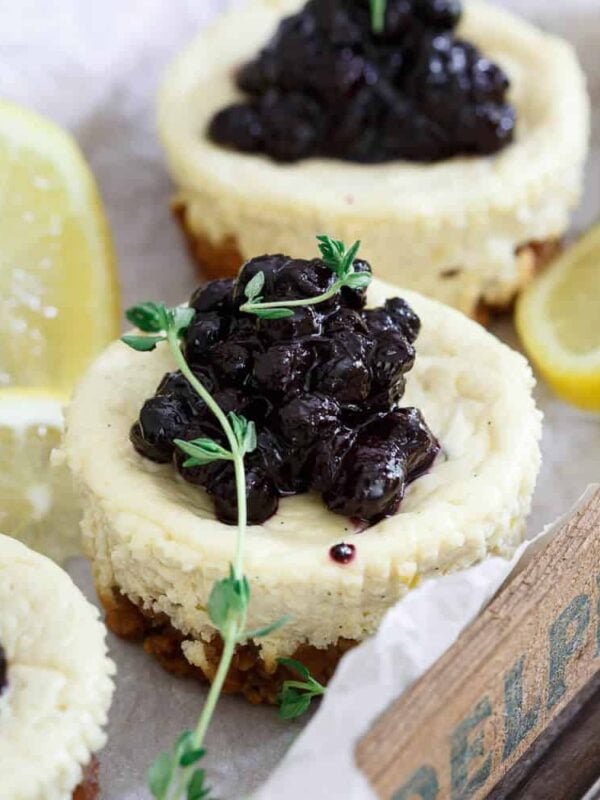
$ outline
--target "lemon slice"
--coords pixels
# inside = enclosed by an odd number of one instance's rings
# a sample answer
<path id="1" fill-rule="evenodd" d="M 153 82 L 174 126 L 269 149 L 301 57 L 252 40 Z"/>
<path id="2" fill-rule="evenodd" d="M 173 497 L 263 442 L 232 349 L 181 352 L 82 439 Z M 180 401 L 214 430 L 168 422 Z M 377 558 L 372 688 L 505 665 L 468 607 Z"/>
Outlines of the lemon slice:
<path id="1" fill-rule="evenodd" d="M 0 392 L 0 527 L 1 532 L 10 535 L 59 562 L 79 552 L 79 527 L 80 511 L 70 475 L 66 466 L 59 463 L 51 467 L 50 458 L 53 449 L 59 446 L 63 429 L 62 398 L 40 390 L 7 389 Z"/>
<path id="2" fill-rule="evenodd" d="M 0 386 L 43 386 L 67 395 L 76 380 L 96 353 L 119 334 L 119 304 L 112 245 L 95 182 L 78 147 L 69 135 L 45 119 L 5 101 L 0 101 L 0 337 Z"/>
<path id="3" fill-rule="evenodd" d="M 543 376 L 561 398 L 583 409 L 600 411 L 600 224 L 597 224 L 565 253 L 523 293 L 516 306 L 516 325 L 525 348 Z"/>

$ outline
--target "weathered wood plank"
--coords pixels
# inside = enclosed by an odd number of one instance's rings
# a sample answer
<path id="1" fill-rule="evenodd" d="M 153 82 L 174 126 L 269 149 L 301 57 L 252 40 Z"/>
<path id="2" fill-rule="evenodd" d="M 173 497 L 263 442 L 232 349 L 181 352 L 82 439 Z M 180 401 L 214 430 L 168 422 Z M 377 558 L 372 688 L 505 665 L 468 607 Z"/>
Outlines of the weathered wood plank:
<path id="1" fill-rule="evenodd" d="M 512 581 L 429 672 L 383 714 L 357 747 L 356 759 L 379 796 L 388 800 L 478 800 L 498 791 L 528 752 L 533 766 L 532 745 L 547 731 L 546 753 L 561 734 L 559 719 L 568 720 L 566 709 L 577 707 L 577 698 L 589 692 L 600 666 L 600 493 L 599 489 L 520 575 Z M 507 782 L 504 796 L 517 789 Z M 515 782 L 522 785 L 528 778 L 526 773 Z"/>

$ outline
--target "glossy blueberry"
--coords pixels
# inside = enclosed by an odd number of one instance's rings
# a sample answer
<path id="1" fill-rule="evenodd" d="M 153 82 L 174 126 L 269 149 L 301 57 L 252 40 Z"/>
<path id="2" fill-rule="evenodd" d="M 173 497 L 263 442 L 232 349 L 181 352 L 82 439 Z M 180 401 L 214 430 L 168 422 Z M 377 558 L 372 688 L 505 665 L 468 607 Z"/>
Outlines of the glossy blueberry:
<path id="1" fill-rule="evenodd" d="M 189 305 L 199 312 L 216 311 L 221 312 L 230 310 L 233 291 L 235 284 L 235 279 L 221 279 L 212 281 L 197 289 L 192 295 Z"/>
<path id="2" fill-rule="evenodd" d="M 256 152 L 261 149 L 265 141 L 265 133 L 261 113 L 257 108 L 240 103 L 226 108 L 217 113 L 210 123 L 209 132 L 210 137 L 222 144 L 247 152 Z"/>
<path id="3" fill-rule="evenodd" d="M 299 392 L 306 388 L 307 374 L 314 359 L 314 354 L 308 346 L 301 342 L 294 342 L 283 344 L 276 344 L 256 357 L 254 367 L 254 379 L 256 386 L 266 392 L 270 392 L 277 396 L 282 396 L 294 392 Z"/>
<path id="4" fill-rule="evenodd" d="M 246 471 L 246 489 L 248 521 L 250 525 L 263 523 L 277 512 L 279 500 L 273 482 L 264 472 L 258 469 L 251 468 Z M 208 489 L 214 501 L 216 516 L 221 522 L 231 525 L 237 524 L 238 515 L 237 497 L 234 470 L 229 466 L 210 483 Z"/>
<path id="5" fill-rule="evenodd" d="M 367 288 L 355 289 L 348 287 L 343 287 L 341 293 L 342 300 L 345 306 L 352 309 L 357 310 L 363 309 L 366 303 Z M 363 274 L 373 274 L 369 263 L 361 259 L 356 259 L 353 264 L 353 268 L 355 272 Z"/>
<path id="6" fill-rule="evenodd" d="M 176 396 L 166 395 L 157 395 L 144 403 L 140 413 L 139 422 L 134 425 L 131 431 L 131 440 L 138 452 L 150 459 L 159 462 L 167 462 L 171 460 L 174 448 L 173 440 L 184 436 L 190 421 L 185 402 Z"/>
<path id="7" fill-rule="evenodd" d="M 306 447 L 311 446 L 318 440 L 329 436 L 337 429 L 340 412 L 339 405 L 331 398 L 321 394 L 314 394 L 304 393 L 295 397 L 283 406 L 279 412 L 279 424 L 283 435 L 293 446 Z"/>

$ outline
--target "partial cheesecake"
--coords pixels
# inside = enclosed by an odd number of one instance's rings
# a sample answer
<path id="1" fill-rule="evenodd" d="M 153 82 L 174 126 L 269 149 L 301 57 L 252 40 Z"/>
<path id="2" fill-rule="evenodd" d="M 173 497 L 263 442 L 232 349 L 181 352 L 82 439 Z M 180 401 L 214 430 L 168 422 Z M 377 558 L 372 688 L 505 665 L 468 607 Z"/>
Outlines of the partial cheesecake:
<path id="1" fill-rule="evenodd" d="M 507 96 L 517 119 L 501 150 L 488 155 L 464 154 L 427 163 L 397 159 L 378 163 L 356 163 L 331 157 L 307 157 L 290 163 L 278 162 L 263 154 L 237 151 L 210 139 L 214 117 L 232 104 L 252 100 L 236 86 L 235 77 L 258 93 L 261 79 L 240 72 L 269 42 L 284 17 L 299 12 L 305 0 L 254 0 L 221 16 L 200 34 L 169 68 L 162 83 L 158 104 L 158 129 L 176 187 L 173 205 L 206 276 L 233 274 L 245 259 L 260 252 L 304 252 L 316 230 L 327 230 L 341 239 L 360 238 L 383 279 L 436 298 L 475 317 L 479 306 L 504 307 L 554 253 L 580 197 L 589 135 L 589 103 L 583 73 L 572 46 L 497 7 L 477 0 L 467 0 L 455 35 L 470 44 L 454 53 L 452 41 L 437 37 L 426 85 L 439 93 L 430 98 L 434 109 L 447 84 L 449 91 L 461 91 L 461 78 L 455 75 L 474 44 L 482 54 L 465 80 L 475 96 L 498 64 L 510 82 Z M 239 115 L 233 134 L 248 147 L 257 120 Z M 510 115 L 499 105 L 497 127 L 512 126 Z M 396 47 L 402 63 L 403 45 L 391 37 L 382 45 L 387 52 Z M 473 110 L 473 115 L 486 112 L 487 100 Z M 341 24 L 331 35 L 343 36 L 347 27 Z M 463 101 L 459 98 L 448 102 L 451 109 Z M 291 109 L 301 101 L 293 94 Z M 459 3 L 436 3 L 441 8 Z M 361 0 L 351 0 L 359 10 Z"/>
<path id="2" fill-rule="evenodd" d="M 404 489 L 400 509 L 366 526 L 329 509 L 317 491 L 281 497 L 275 514 L 248 528 L 244 568 L 251 587 L 248 629 L 258 629 L 287 614 L 290 622 L 267 636 L 239 645 L 225 690 L 243 692 L 251 702 L 272 701 L 285 673 L 276 658 L 291 655 L 307 664 L 317 679 L 328 680 L 342 652 L 374 632 L 385 611 L 423 578 L 465 568 L 492 553 L 509 555 L 521 540 L 540 461 L 541 416 L 532 397 L 534 379 L 526 361 L 461 313 L 416 293 L 374 280 L 368 292 L 368 306 L 380 306 L 400 294 L 420 318 L 422 327 L 416 342 L 416 363 L 407 377 L 402 405 L 418 409 L 442 448 L 431 466 Z M 221 642 L 207 615 L 208 597 L 213 583 L 226 575 L 234 552 L 236 527 L 217 520 L 222 509 L 203 487 L 184 481 L 167 456 L 147 450 L 160 464 L 141 456 L 130 443 L 130 430 L 144 403 L 174 368 L 169 350 L 161 344 L 151 353 L 134 352 L 118 341 L 106 350 L 83 379 L 69 408 L 63 450 L 81 490 L 84 507 L 83 532 L 99 595 L 106 607 L 109 627 L 123 636 L 144 640 L 146 649 L 174 672 L 211 680 L 218 664 Z M 220 284 L 199 294 L 198 307 L 209 294 L 219 306 Z M 215 311 L 199 311 L 196 319 L 214 325 Z M 335 324 L 349 313 L 340 311 L 332 315 Z M 141 449 L 135 425 L 131 440 Z M 406 305 L 394 301 L 407 320 Z"/>
<path id="3" fill-rule="evenodd" d="M 95 756 L 107 741 L 104 729 L 113 693 L 114 665 L 107 655 L 106 630 L 98 618 L 98 612 L 83 596 L 66 573 L 49 560 L 10 538 L 0 535 L 0 797 L 6 800 L 90 800 L 99 797 Z"/>

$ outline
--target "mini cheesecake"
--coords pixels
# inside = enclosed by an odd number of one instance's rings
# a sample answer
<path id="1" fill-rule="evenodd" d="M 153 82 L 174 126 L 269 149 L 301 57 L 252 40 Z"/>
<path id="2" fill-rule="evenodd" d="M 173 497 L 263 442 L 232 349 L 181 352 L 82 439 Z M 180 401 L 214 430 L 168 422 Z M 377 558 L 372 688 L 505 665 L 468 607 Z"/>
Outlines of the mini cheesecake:
<path id="1" fill-rule="evenodd" d="M 507 95 L 517 117 L 512 142 L 491 155 L 461 154 L 427 163 L 397 159 L 379 163 L 358 163 L 320 155 L 281 164 L 264 155 L 237 151 L 213 142 L 208 134 L 214 116 L 231 104 L 249 99 L 237 89 L 234 76 L 266 46 L 283 18 L 301 10 L 305 0 L 255 0 L 218 18 L 172 63 L 163 80 L 158 103 L 158 127 L 176 189 L 172 207 L 188 236 L 193 254 L 209 277 L 234 273 L 244 260 L 260 252 L 303 252 L 317 230 L 327 230 L 340 239 L 360 238 L 385 280 L 436 298 L 474 317 L 480 305 L 505 308 L 538 268 L 552 256 L 569 225 L 570 213 L 580 197 L 589 133 L 589 105 L 584 76 L 571 46 L 503 10 L 476 0 L 467 0 L 456 34 L 501 68 L 511 82 Z"/>
<path id="2" fill-rule="evenodd" d="M 114 689 L 112 677 L 116 669 L 107 656 L 104 625 L 98 620 L 98 612 L 83 596 L 66 573 L 49 560 L 10 538 L 0 536 L 0 796 L 9 800 L 92 800 L 99 796 L 95 755 L 106 743 L 104 728 Z"/>
<path id="3" fill-rule="evenodd" d="M 425 578 L 465 568 L 493 553 L 509 555 L 521 540 L 540 461 L 541 416 L 532 397 L 534 379 L 526 361 L 461 313 L 423 296 L 373 280 L 367 295 L 368 306 L 377 307 L 400 294 L 421 320 L 414 366 L 408 375 L 402 405 L 417 408 L 440 444 L 434 463 L 406 487 L 399 510 L 365 526 L 329 508 L 316 490 L 281 497 L 275 514 L 248 529 L 244 563 L 251 590 L 248 629 L 258 629 L 286 615 L 290 622 L 267 636 L 239 645 L 225 690 L 243 693 L 251 702 L 272 701 L 285 674 L 277 657 L 295 657 L 307 664 L 317 679 L 328 680 L 342 652 L 374 632 L 387 609 Z M 219 660 L 221 641 L 206 612 L 212 584 L 226 575 L 234 553 L 236 526 L 218 521 L 210 493 L 183 480 L 171 463 L 155 463 L 139 454 L 130 441 L 130 430 L 144 404 L 173 365 L 169 350 L 161 344 L 152 353 L 137 353 L 120 342 L 111 345 L 85 375 L 69 407 L 63 452 L 80 487 L 84 508 L 82 527 L 100 598 L 106 606 L 108 625 L 122 636 L 144 640 L 146 648 L 173 672 L 211 680 Z"/>

